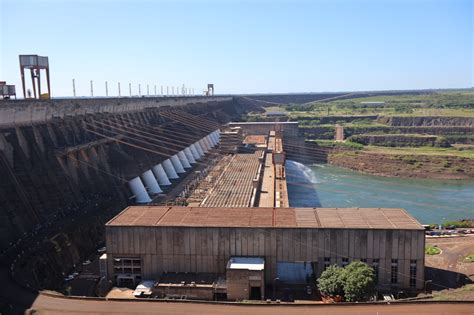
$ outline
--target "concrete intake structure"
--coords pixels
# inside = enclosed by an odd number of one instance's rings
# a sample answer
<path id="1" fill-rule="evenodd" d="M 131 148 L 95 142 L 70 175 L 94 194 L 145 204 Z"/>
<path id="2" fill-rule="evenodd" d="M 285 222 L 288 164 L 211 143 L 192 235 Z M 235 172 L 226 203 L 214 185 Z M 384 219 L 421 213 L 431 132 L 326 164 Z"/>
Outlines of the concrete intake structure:
<path id="1" fill-rule="evenodd" d="M 163 192 L 158 183 L 151 169 L 146 171 L 142 174 L 142 178 L 149 193 L 154 194 L 158 194 Z"/>
<path id="2" fill-rule="evenodd" d="M 179 178 L 179 177 L 170 159 L 168 159 L 164 161 L 163 160 L 162 164 L 165 171 L 169 179 L 175 179 Z"/>
<path id="3" fill-rule="evenodd" d="M 190 162 L 188 160 L 184 152 L 184 150 L 183 150 L 179 152 L 178 151 L 177 155 L 184 168 L 191 168 Z"/>
<path id="4" fill-rule="evenodd" d="M 200 157 L 204 156 L 205 154 L 203 149 L 199 141 L 198 141 L 194 143 L 194 145 Z"/>
<path id="5" fill-rule="evenodd" d="M 214 132 L 210 133 L 210 137 L 217 146 L 218 143 L 218 139 L 216 135 L 216 134 L 215 130 Z"/>
<path id="6" fill-rule="evenodd" d="M 214 141 L 211 139 L 210 135 L 206 136 L 204 139 L 207 143 L 210 148 L 213 148 L 215 145 Z"/>
<path id="7" fill-rule="evenodd" d="M 198 151 L 195 145 L 196 144 L 191 144 L 190 146 L 190 150 L 195 160 L 199 160 L 201 157 L 201 156 Z"/>
<path id="8" fill-rule="evenodd" d="M 217 144 L 218 142 L 219 144 L 219 136 L 218 131 L 214 131 L 216 132 L 213 132 L 212 136 L 213 136 Z"/>
<path id="9" fill-rule="evenodd" d="M 207 135 L 207 136 L 203 138 L 203 140 L 207 145 L 209 149 L 209 150 L 213 148 L 214 146 L 211 140 L 210 139 L 209 135 Z"/>
<path id="10" fill-rule="evenodd" d="M 184 168 L 179 159 L 177 155 L 178 154 L 174 154 L 170 159 L 177 173 L 185 173 L 185 172 Z"/>
<path id="11" fill-rule="evenodd" d="M 147 192 L 140 178 L 136 177 L 134 178 L 128 182 L 130 188 L 135 197 L 135 201 L 138 203 L 148 203 L 152 201 Z"/>
<path id="12" fill-rule="evenodd" d="M 162 165 L 163 164 L 156 164 L 152 169 L 158 181 L 159 185 L 166 186 L 171 184 L 165 171 Z"/>
<path id="13" fill-rule="evenodd" d="M 195 164 L 196 162 L 196 161 L 191 151 L 190 147 L 186 147 L 184 150 L 184 152 L 190 164 Z"/>
<path id="14" fill-rule="evenodd" d="M 213 145 L 214 146 L 215 146 L 219 143 L 218 142 L 213 133 L 211 133 L 210 135 L 209 133 L 209 138 L 211 142 Z"/>
<path id="15" fill-rule="evenodd" d="M 202 149 L 205 154 L 207 154 L 209 151 L 209 149 L 207 145 L 203 139 L 199 140 L 198 142 L 201 146 Z"/>

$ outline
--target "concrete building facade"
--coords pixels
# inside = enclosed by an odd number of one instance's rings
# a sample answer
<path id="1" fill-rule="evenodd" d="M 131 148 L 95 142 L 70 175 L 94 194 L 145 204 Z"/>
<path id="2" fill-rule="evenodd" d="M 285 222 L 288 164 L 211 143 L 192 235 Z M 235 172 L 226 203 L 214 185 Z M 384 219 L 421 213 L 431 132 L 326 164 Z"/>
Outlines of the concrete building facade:
<path id="1" fill-rule="evenodd" d="M 109 279 L 116 283 L 130 280 L 136 283 L 144 279 L 156 279 L 164 272 L 187 272 L 225 274 L 230 257 L 262 257 L 265 261 L 264 275 L 266 284 L 271 284 L 276 277 L 285 278 L 285 266 L 291 265 L 305 271 L 309 265 L 313 273 L 307 276 L 318 277 L 326 267 L 332 264 L 345 265 L 355 260 L 361 260 L 374 267 L 379 289 L 422 289 L 424 285 L 424 252 L 425 240 L 423 227 L 402 209 L 272 208 L 204 208 L 143 206 L 128 208 L 106 224 L 106 235 Z"/>

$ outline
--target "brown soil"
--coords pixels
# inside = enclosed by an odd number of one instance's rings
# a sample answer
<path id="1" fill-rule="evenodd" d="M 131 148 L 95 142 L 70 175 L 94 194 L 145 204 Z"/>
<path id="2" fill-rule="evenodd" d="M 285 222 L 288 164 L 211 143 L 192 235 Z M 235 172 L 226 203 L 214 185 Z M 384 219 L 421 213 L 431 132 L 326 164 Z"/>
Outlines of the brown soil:
<path id="1" fill-rule="evenodd" d="M 328 154 L 328 162 L 333 165 L 375 175 L 391 177 L 420 178 L 445 179 L 463 179 L 474 178 L 474 159 L 454 156 L 424 155 L 388 154 L 377 152 L 362 151 L 340 151 Z"/>
<path id="2" fill-rule="evenodd" d="M 431 267 L 448 270 L 464 274 L 468 276 L 474 276 L 474 263 L 467 262 L 463 262 L 463 259 L 469 254 L 474 252 L 474 235 L 469 235 L 464 237 L 446 238 L 426 238 L 426 245 L 437 245 L 442 251 L 442 253 L 437 255 L 426 255 L 426 266 Z"/>

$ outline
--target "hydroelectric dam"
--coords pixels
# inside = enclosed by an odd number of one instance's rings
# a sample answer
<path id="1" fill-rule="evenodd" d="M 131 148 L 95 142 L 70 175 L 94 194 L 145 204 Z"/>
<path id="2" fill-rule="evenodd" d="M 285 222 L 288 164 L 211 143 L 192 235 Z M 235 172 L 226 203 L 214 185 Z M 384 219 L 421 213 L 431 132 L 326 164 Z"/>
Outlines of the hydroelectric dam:
<path id="1" fill-rule="evenodd" d="M 68 99 L 3 101 L 0 105 L 0 189 L 0 248 L 6 268 L 10 268 L 16 280 L 32 289 L 58 288 L 66 275 L 104 243 L 104 224 L 126 206 L 137 203 L 167 204 L 186 201 L 186 193 L 190 195 L 214 164 L 219 163 L 220 155 L 211 150 L 220 141 L 219 129 L 230 121 L 238 121 L 247 112 L 260 109 L 260 101 L 253 101 L 246 97 L 228 96 L 206 97 L 165 97 Z M 295 158 L 302 153 L 304 138 L 298 136 L 297 124 L 282 135 L 287 155 Z M 254 124 L 243 129 L 253 133 L 268 134 L 271 124 L 261 130 Z M 312 96 L 319 99 L 326 95 Z"/>

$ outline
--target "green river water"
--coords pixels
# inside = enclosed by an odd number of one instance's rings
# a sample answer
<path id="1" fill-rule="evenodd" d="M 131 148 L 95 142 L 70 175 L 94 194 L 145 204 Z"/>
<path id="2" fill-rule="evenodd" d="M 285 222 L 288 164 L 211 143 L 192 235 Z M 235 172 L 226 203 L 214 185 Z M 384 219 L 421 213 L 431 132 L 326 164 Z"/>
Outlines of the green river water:
<path id="1" fill-rule="evenodd" d="M 448 220 L 456 220 L 466 218 L 474 218 L 474 180 L 436 180 L 391 178 L 368 175 L 324 164 L 320 165 L 305 165 L 292 161 L 287 161 L 286 168 L 290 206 L 295 207 L 373 207 L 404 208 L 412 215 L 423 224 L 438 223 Z"/>

